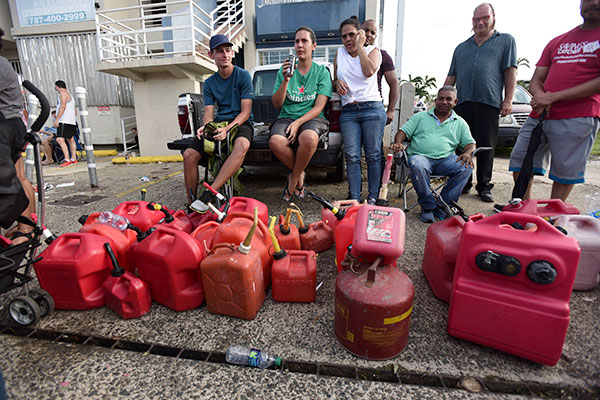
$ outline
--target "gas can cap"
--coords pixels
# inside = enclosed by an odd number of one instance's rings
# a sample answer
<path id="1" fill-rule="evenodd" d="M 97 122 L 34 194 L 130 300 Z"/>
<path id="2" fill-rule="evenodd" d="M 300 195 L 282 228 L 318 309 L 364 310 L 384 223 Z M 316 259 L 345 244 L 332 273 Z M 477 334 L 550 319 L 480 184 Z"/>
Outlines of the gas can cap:
<path id="1" fill-rule="evenodd" d="M 536 260 L 529 264 L 527 268 L 527 274 L 529 278 L 535 283 L 544 285 L 545 284 L 550 284 L 554 282 L 557 276 L 557 272 L 554 266 L 550 263 L 546 261 L 542 260 Z"/>

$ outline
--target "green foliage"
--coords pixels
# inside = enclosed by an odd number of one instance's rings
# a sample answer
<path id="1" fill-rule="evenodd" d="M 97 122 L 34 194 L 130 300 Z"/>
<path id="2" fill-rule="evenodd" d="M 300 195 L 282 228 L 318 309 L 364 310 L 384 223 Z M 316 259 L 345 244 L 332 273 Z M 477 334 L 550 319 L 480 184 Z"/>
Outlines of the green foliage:
<path id="1" fill-rule="evenodd" d="M 426 103 L 436 96 L 431 94 L 430 95 L 429 90 L 432 89 L 437 88 L 436 79 L 435 77 L 430 77 L 427 75 L 424 77 L 417 76 L 413 78 L 411 74 L 408 75 L 409 80 L 402 80 L 402 82 L 408 82 L 412 83 L 415 87 L 415 95 L 418 99 L 422 99 Z"/>

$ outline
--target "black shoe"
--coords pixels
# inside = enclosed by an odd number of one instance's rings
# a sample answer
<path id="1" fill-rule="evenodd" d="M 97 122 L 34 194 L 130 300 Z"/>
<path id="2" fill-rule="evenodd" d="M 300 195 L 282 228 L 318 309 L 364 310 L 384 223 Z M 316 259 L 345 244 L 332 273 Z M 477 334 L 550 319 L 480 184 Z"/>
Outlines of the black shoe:
<path id="1" fill-rule="evenodd" d="M 461 192 L 463 194 L 468 194 L 470 192 L 471 188 L 472 187 L 464 187 Z"/>
<path id="2" fill-rule="evenodd" d="M 494 200 L 493 196 L 490 190 L 483 190 L 479 192 L 478 193 L 479 198 L 480 197 L 482 201 L 487 202 L 493 202 Z"/>
<path id="3" fill-rule="evenodd" d="M 494 204 L 493 209 L 494 213 L 498 213 L 503 211 L 503 208 L 507 205 L 503 204 Z"/>

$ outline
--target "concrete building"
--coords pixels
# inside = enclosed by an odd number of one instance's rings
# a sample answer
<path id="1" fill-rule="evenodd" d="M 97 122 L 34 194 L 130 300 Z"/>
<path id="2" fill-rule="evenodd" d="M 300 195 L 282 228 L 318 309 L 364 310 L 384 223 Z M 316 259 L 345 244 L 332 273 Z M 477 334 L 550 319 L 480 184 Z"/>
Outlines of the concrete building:
<path id="1" fill-rule="evenodd" d="M 73 93 L 76 86 L 84 86 L 88 92 L 89 118 L 95 145 L 122 143 L 122 126 L 130 141 L 131 127 L 138 126 L 141 155 L 174 154 L 165 147 L 167 142 L 180 137 L 176 112 L 179 93 L 200 92 L 203 80 L 217 70 L 208 56 L 208 39 L 215 33 L 225 33 L 235 45 L 236 64 L 250 71 L 254 66 L 282 62 L 293 49 L 294 31 L 300 25 L 310 25 L 316 32 L 319 45 L 315 59 L 333 61 L 335 50 L 340 44 L 339 23 L 353 14 L 362 19 L 381 20 L 380 0 L 102 0 L 0 0 L 0 25 L 7 33 L 4 54 L 24 77 L 40 86 L 52 104 L 55 100 L 53 81 L 62 78 Z"/>

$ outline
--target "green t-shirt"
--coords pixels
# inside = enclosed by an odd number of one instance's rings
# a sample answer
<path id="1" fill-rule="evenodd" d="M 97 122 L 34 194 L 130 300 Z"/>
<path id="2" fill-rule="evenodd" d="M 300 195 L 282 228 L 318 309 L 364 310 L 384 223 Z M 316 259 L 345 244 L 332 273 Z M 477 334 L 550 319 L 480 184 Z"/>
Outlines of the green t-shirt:
<path id="1" fill-rule="evenodd" d="M 332 94 L 332 85 L 331 76 L 326 66 L 313 62 L 309 72 L 303 76 L 296 70 L 288 83 L 285 100 L 279 114 L 279 117 L 298 119 L 314 107 L 317 95 L 324 95 L 330 98 Z M 278 71 L 273 93 L 277 91 L 283 81 L 283 73 L 281 67 Z M 319 116 L 324 117 L 322 111 Z"/>
<path id="2" fill-rule="evenodd" d="M 454 153 L 457 148 L 462 148 L 471 143 L 476 143 L 471 135 L 468 125 L 464 119 L 459 116 L 453 111 L 451 117 L 440 124 L 432 109 L 418 113 L 414 115 L 403 125 L 401 129 L 406 135 L 410 143 L 407 149 L 408 156 L 415 154 L 422 155 L 434 159 L 440 159 L 445 158 Z"/>

